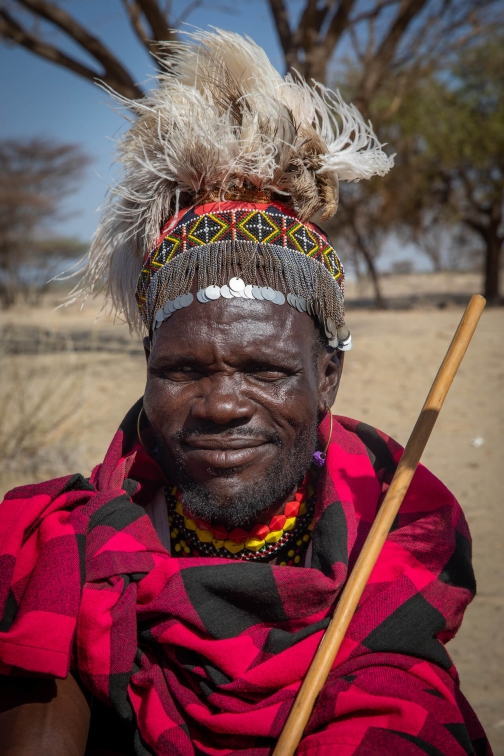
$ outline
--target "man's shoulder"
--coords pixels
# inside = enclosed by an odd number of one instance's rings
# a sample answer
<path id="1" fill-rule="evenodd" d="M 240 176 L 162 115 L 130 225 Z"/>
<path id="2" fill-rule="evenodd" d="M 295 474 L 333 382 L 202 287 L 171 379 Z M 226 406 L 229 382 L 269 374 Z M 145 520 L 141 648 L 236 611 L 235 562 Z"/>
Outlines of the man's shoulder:
<path id="1" fill-rule="evenodd" d="M 45 481 L 19 486 L 8 491 L 3 497 L 4 501 L 16 499 L 30 499 L 39 496 L 46 496 L 52 499 L 67 492 L 76 491 L 91 491 L 95 489 L 88 479 L 78 472 L 57 478 L 49 479 Z"/>
<path id="2" fill-rule="evenodd" d="M 360 454 L 368 457 L 375 471 L 385 470 L 393 474 L 404 448 L 389 435 L 377 428 L 363 421 L 340 415 L 334 415 L 332 436 L 331 442 L 337 444 L 350 454 Z"/>
<path id="3" fill-rule="evenodd" d="M 398 442 L 385 432 L 363 421 L 339 415 L 334 415 L 331 445 L 336 445 L 342 451 L 350 455 L 360 455 L 366 463 L 363 467 L 369 464 L 381 485 L 387 487 L 393 476 L 403 453 L 404 449 Z M 422 511 L 446 506 L 458 511 L 460 507 L 453 493 L 430 470 L 420 462 L 400 511 Z"/>

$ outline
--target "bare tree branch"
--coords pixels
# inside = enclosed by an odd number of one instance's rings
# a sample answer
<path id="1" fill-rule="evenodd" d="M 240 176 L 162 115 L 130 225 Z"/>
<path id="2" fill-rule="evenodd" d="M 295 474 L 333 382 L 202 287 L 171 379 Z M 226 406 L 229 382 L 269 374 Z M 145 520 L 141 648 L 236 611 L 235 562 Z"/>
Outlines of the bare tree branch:
<path id="1" fill-rule="evenodd" d="M 0 36 L 27 49 L 42 58 L 63 67 L 84 78 L 94 82 L 100 79 L 124 96 L 134 99 L 142 96 L 142 91 L 132 82 L 119 82 L 113 77 L 109 76 L 106 72 L 94 70 L 84 65 L 75 59 L 67 55 L 54 46 L 42 41 L 21 27 L 14 18 L 4 10 L 0 9 Z"/>
<path id="2" fill-rule="evenodd" d="M 284 0 L 269 0 L 269 5 L 286 61 L 287 69 L 294 67 L 304 74 L 307 79 L 314 78 L 320 81 L 325 82 L 327 62 L 339 40 L 348 27 L 350 13 L 357 0 L 340 0 L 336 5 L 329 1 L 321 5 L 315 0 L 307 0 L 296 30 L 291 29 L 287 7 Z M 322 30 L 330 15 L 331 10 L 335 10 L 329 22 L 325 36 L 321 37 Z"/>
<path id="3" fill-rule="evenodd" d="M 19 3 L 40 17 L 49 21 L 59 28 L 76 42 L 103 66 L 107 76 L 125 84 L 130 87 L 134 86 L 133 80 L 117 59 L 101 41 L 90 33 L 70 15 L 60 7 L 45 0 L 18 0 Z"/>
<path id="4" fill-rule="evenodd" d="M 127 12 L 132 27 L 137 37 L 144 47 L 150 52 L 151 48 L 151 40 L 142 22 L 141 15 L 141 11 L 138 2 L 127 0 L 122 0 L 124 6 Z"/>
<path id="5" fill-rule="evenodd" d="M 350 26 L 348 31 L 355 55 L 357 60 L 363 65 L 364 65 L 368 51 L 362 51 L 362 43 L 358 35 L 358 29 L 354 26 Z"/>
<path id="6" fill-rule="evenodd" d="M 45 59 L 69 70 L 90 81 L 101 80 L 110 88 L 128 99 L 137 99 L 143 96 L 142 90 L 135 82 L 125 66 L 113 52 L 58 3 L 47 0 L 11 0 L 10 9 L 0 8 L 0 37 L 20 46 Z M 140 43 L 151 53 L 155 53 L 156 43 L 170 41 L 176 38 L 175 26 L 201 5 L 202 0 L 194 0 L 186 4 L 178 21 L 170 25 L 172 5 L 168 0 L 121 0 L 132 28 Z M 36 27 L 32 28 L 13 12 L 16 7 L 28 12 L 31 19 L 47 22 L 75 43 L 97 63 L 96 68 L 80 61 L 67 53 L 57 45 L 45 40 Z"/>
<path id="7" fill-rule="evenodd" d="M 169 41 L 173 39 L 175 35 L 174 31 L 169 28 L 169 15 L 170 5 L 168 5 L 166 13 L 161 10 L 157 0 L 136 0 L 136 4 L 140 7 L 149 25 L 152 35 L 152 39 L 158 42 L 165 41 Z"/>
<path id="8" fill-rule="evenodd" d="M 369 104 L 383 77 L 385 71 L 390 64 L 395 54 L 399 44 L 412 21 L 424 8 L 429 0 L 402 0 L 397 14 L 382 42 L 363 73 L 357 99 L 358 103 L 365 113 L 369 113 Z"/>
<path id="9" fill-rule="evenodd" d="M 185 22 L 189 15 L 194 12 L 197 8 L 201 7 L 203 3 L 203 0 L 193 0 L 193 2 L 189 3 L 181 14 L 175 22 L 174 25 L 175 28 L 179 28 L 180 25 Z"/>
<path id="10" fill-rule="evenodd" d="M 332 19 L 323 44 L 325 54 L 328 58 L 332 54 L 336 46 L 349 24 L 350 12 L 355 4 L 355 0 L 341 0 L 337 10 Z"/>
<path id="11" fill-rule="evenodd" d="M 299 60 L 296 48 L 295 36 L 291 28 L 287 9 L 283 0 L 269 0 L 269 5 L 277 31 L 278 37 L 284 53 L 287 69 L 294 67 L 299 68 Z"/>
<path id="12" fill-rule="evenodd" d="M 398 0 L 379 0 L 373 8 L 365 11 L 357 15 L 352 16 L 350 20 L 352 25 L 356 25 L 361 23 L 363 21 L 369 20 L 377 17 L 385 7 L 396 4 Z"/>
<path id="13" fill-rule="evenodd" d="M 459 46 L 466 44 L 482 31 L 481 23 L 482 13 L 498 6 L 500 0 L 376 0 L 372 5 L 362 0 L 304 0 L 298 25 L 295 29 L 290 21 L 288 0 L 267 0 L 284 54 L 287 69 L 295 67 L 308 79 L 312 78 L 325 82 L 329 60 L 345 35 L 352 39 L 350 56 L 358 58 L 363 70 L 358 93 L 360 107 L 368 114 L 371 101 L 383 84 L 385 72 L 411 65 L 412 59 L 426 66 L 431 56 L 442 53 L 445 58 Z M 373 38 L 373 25 L 377 27 Z M 394 17 L 390 20 L 391 10 Z"/>
<path id="14" fill-rule="evenodd" d="M 40 17 L 51 22 L 73 39 L 101 65 L 102 69 L 95 70 L 63 52 L 55 46 L 44 41 L 26 29 L 5 10 L 0 9 L 0 36 L 22 46 L 43 58 L 67 69 L 91 81 L 101 80 L 120 94 L 132 99 L 140 98 L 143 93 L 126 70 L 101 42 L 90 34 L 64 11 L 53 4 L 39 0 L 18 0 L 19 3 Z"/>
<path id="15" fill-rule="evenodd" d="M 326 2 L 321 6 L 319 7 L 317 0 L 307 0 L 305 8 L 301 16 L 298 26 L 298 33 L 300 38 L 309 31 L 314 40 L 317 39 L 330 8 L 330 2 Z"/>

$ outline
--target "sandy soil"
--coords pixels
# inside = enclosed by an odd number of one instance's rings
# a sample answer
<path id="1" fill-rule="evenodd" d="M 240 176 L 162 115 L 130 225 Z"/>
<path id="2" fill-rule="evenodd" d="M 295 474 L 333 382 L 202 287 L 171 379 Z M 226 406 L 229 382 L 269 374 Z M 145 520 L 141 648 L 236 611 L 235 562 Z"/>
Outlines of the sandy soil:
<path id="1" fill-rule="evenodd" d="M 132 403 L 143 393 L 144 363 L 140 342 L 129 337 L 127 328 L 103 318 L 94 326 L 98 306 L 52 312 L 49 301 L 42 309 L 19 308 L 0 314 L 2 387 L 0 391 L 0 452 L 7 461 L 0 473 L 0 490 L 45 476 L 81 470 L 85 475 L 102 457 L 116 427 Z M 475 708 L 487 732 L 496 755 L 504 756 L 504 509 L 501 502 L 502 433 L 504 429 L 504 310 L 486 310 L 444 407 L 424 457 L 424 463 L 450 487 L 463 506 L 472 531 L 479 595 L 468 609 L 461 631 L 448 648 L 459 670 L 464 693 Z M 387 295 L 395 295 L 394 306 L 417 308 L 377 312 L 364 308 L 366 292 L 353 290 L 347 320 L 354 338 L 354 349 L 347 355 L 342 385 L 335 408 L 338 413 L 359 418 L 387 431 L 404 445 L 463 310 L 456 302 L 476 285 L 466 277 L 446 295 L 447 281 L 406 276 L 386 279 Z M 40 408 L 53 402 L 51 411 L 44 414 Z"/>

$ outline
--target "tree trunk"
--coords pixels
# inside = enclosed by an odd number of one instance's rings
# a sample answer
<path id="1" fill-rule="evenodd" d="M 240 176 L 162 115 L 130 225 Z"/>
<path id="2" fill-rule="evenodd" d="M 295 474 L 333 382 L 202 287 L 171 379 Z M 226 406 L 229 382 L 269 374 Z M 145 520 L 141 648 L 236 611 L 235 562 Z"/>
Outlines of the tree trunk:
<path id="1" fill-rule="evenodd" d="M 375 305 L 377 309 L 387 309 L 388 305 L 381 292 L 379 277 L 374 262 L 373 258 L 365 242 L 356 225 L 355 218 L 353 217 L 352 225 L 358 248 L 365 260 L 369 275 L 373 285 L 375 300 Z"/>
<path id="2" fill-rule="evenodd" d="M 372 258 L 364 247 L 361 247 L 361 251 L 365 259 L 369 274 L 373 285 L 375 301 L 375 305 L 377 309 L 387 309 L 388 307 L 387 303 L 381 292 L 380 280 Z"/>
<path id="3" fill-rule="evenodd" d="M 307 54 L 305 64 L 302 72 L 307 81 L 311 84 L 313 80 L 322 84 L 326 84 L 328 60 L 323 47 L 315 47 Z"/>
<path id="4" fill-rule="evenodd" d="M 485 240 L 486 245 L 484 295 L 489 304 L 500 304 L 500 288 L 499 284 L 500 270 L 500 262 L 501 252 L 504 240 L 499 236 L 497 228 L 493 224 L 488 230 Z"/>

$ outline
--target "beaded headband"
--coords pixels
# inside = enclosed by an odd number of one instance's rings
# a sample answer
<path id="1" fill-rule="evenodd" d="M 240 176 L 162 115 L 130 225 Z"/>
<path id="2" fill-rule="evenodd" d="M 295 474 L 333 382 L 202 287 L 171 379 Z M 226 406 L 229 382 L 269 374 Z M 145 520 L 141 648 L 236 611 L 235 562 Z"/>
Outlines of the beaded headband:
<path id="1" fill-rule="evenodd" d="M 314 224 L 301 222 L 289 208 L 277 201 L 257 203 L 227 200 L 198 206 L 181 213 L 166 224 L 155 248 L 146 258 L 138 282 L 136 298 L 145 325 L 150 329 L 156 328 L 175 311 L 192 303 L 193 295 L 190 291 L 196 279 L 197 299 L 203 303 L 223 297 L 267 300 L 279 305 L 286 301 L 301 312 L 306 312 L 318 320 L 324 329 L 330 345 L 342 349 L 349 349 L 351 345 L 350 335 L 344 324 L 344 308 L 343 304 L 344 276 L 343 267 L 327 236 Z"/>

